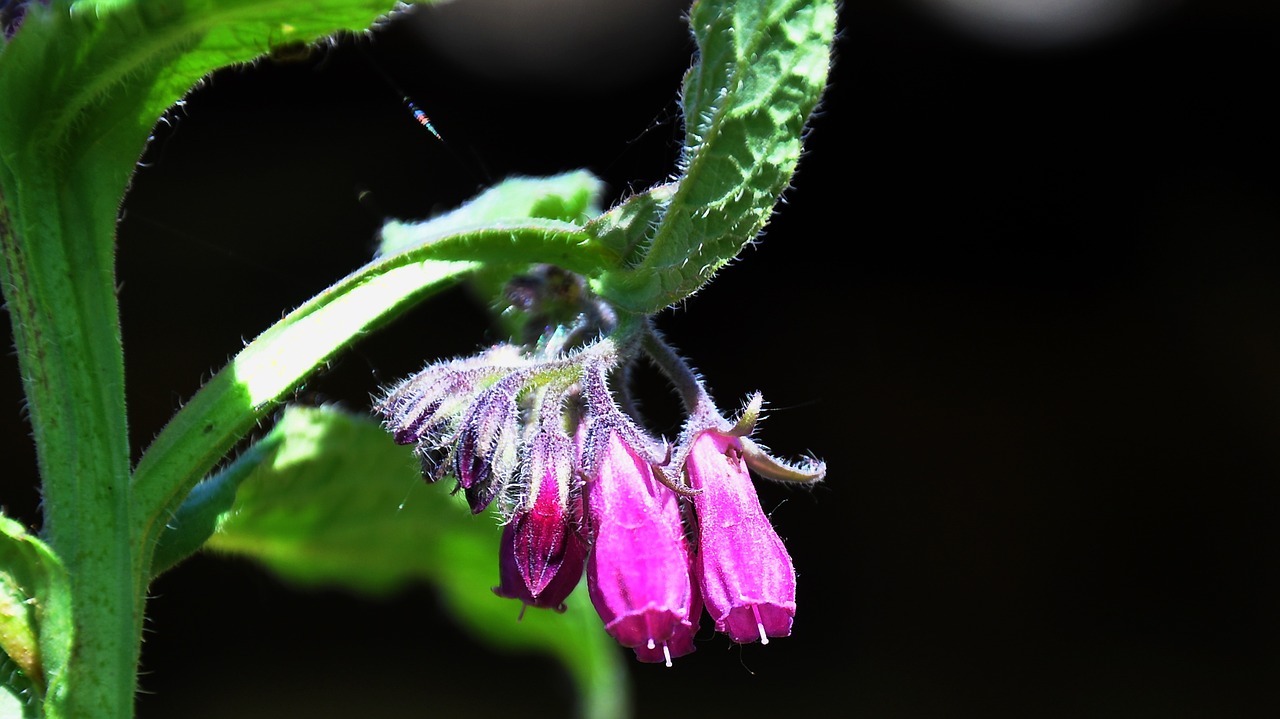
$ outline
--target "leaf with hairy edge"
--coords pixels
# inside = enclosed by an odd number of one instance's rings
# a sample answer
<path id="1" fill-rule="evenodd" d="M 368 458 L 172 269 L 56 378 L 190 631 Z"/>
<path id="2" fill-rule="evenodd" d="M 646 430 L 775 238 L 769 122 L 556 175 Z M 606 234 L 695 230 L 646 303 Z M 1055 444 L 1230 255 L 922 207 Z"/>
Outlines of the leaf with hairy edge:
<path id="1" fill-rule="evenodd" d="M 158 576 L 200 549 L 215 530 L 217 525 L 233 505 L 238 487 L 260 465 L 266 460 L 279 445 L 283 436 L 283 430 L 277 426 L 265 437 L 254 444 L 225 468 L 196 486 L 166 523 L 158 541 L 152 561 L 151 576 Z"/>
<path id="2" fill-rule="evenodd" d="M 596 242 L 607 248 L 620 259 L 620 266 L 631 266 L 641 261 L 650 235 L 658 225 L 661 217 L 678 187 L 675 182 L 654 187 L 647 191 L 630 197 L 593 220 L 586 229 Z"/>
<path id="3" fill-rule="evenodd" d="M 669 201 L 638 265 L 604 272 L 592 279 L 595 290 L 623 310 L 641 314 L 654 313 L 693 294 L 761 232 L 783 190 L 788 186 L 800 156 L 805 125 L 826 83 L 837 12 L 833 0 L 700 0 L 691 7 L 690 22 L 701 53 L 684 82 L 685 139 L 678 188 Z"/>
<path id="4" fill-rule="evenodd" d="M 0 666 L 0 682 L 24 713 L 39 715 L 38 707 L 48 693 L 56 695 L 66 691 L 65 670 L 72 645 L 71 599 L 66 571 L 59 559 L 43 542 L 26 532 L 22 525 L 6 517 L 0 516 L 0 648 L 9 667 Z"/>
<path id="5" fill-rule="evenodd" d="M 213 550 L 255 558 L 289 580 L 308 585 L 337 585 L 379 595 L 411 582 L 428 581 L 438 586 L 458 619 L 497 648 L 543 650 L 561 659 L 578 684 L 586 716 L 607 717 L 625 714 L 626 698 L 619 653 L 581 590 L 574 595 L 565 614 L 530 609 L 519 622 L 520 604 L 494 596 L 490 589 L 497 584 L 499 528 L 490 520 L 473 517 L 465 503 L 450 495 L 444 484 L 424 485 L 417 462 L 408 447 L 397 446 L 376 422 L 330 409 L 288 408 L 277 425 L 281 443 L 243 480 L 233 505 L 206 546 Z"/>
<path id="6" fill-rule="evenodd" d="M 503 305 L 507 286 L 513 276 L 528 272 L 532 264 L 552 264 L 587 276 L 608 267 L 619 267 L 618 254 L 610 244 L 595 241 L 595 234 L 582 228 L 599 214 L 603 182 L 584 169 L 547 177 L 515 177 L 507 179 L 448 213 L 421 222 L 388 221 L 381 230 L 379 254 L 386 254 L 414 247 L 430 247 L 433 256 L 442 259 L 473 259 L 484 264 L 467 277 L 472 289 L 491 306 Z M 519 315 L 499 312 L 495 322 L 507 336 L 516 337 L 524 323 Z M 503 237 L 499 229 L 513 226 L 527 229 L 526 235 Z"/>
<path id="7" fill-rule="evenodd" d="M 455 209 L 437 217 L 419 222 L 390 221 L 382 228 L 378 255 L 389 255 L 415 246 L 436 242 L 452 235 L 463 235 L 468 230 L 504 222 L 527 222 L 531 217 L 552 221 L 548 227 L 565 226 L 579 227 L 599 213 L 600 197 L 604 188 L 600 180 L 587 171 L 580 170 L 547 177 L 518 177 L 508 178 Z"/>

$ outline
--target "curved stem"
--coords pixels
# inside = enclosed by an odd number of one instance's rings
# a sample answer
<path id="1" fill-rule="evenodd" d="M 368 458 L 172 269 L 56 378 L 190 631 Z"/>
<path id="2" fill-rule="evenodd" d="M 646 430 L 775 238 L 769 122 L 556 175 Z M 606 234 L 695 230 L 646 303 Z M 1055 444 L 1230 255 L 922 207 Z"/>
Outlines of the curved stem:
<path id="1" fill-rule="evenodd" d="M 646 320 L 643 325 L 643 333 L 641 337 L 641 345 L 646 353 L 659 369 L 673 384 L 680 396 L 687 412 L 692 415 L 711 402 L 696 373 L 692 368 L 661 336 L 650 320 Z"/>
<path id="2" fill-rule="evenodd" d="M 435 291 L 476 269 L 479 263 L 453 260 L 464 255 L 467 247 L 482 255 L 502 248 L 521 257 L 547 261 L 580 242 L 583 234 L 569 226 L 532 220 L 529 225 L 470 230 L 369 263 L 292 312 L 253 341 L 193 397 L 165 427 L 144 454 L 132 476 L 132 523 L 134 541 L 140 550 L 135 559 L 138 580 L 145 583 L 150 575 L 152 552 L 168 518 L 199 480 L 304 378 L 361 335 L 386 322 Z"/>

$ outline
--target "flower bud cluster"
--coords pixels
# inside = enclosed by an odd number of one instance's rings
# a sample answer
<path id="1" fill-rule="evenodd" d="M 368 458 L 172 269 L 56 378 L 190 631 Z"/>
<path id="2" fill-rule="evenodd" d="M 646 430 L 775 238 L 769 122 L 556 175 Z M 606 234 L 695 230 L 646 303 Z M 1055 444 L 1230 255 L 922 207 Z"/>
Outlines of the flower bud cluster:
<path id="1" fill-rule="evenodd" d="M 612 387 L 632 358 L 608 337 L 573 352 L 548 349 L 564 345 L 543 341 L 534 352 L 502 344 L 473 357 L 433 364 L 388 392 L 376 408 L 397 442 L 414 446 L 429 482 L 450 474 L 476 514 L 495 504 L 505 520 L 500 546 L 498 594 L 529 606 L 559 609 L 585 573 L 589 596 L 610 634 L 644 661 L 671 663 L 671 658 L 692 652 L 704 606 L 718 631 L 741 643 L 789 635 L 795 610 L 795 574 L 790 555 L 761 509 L 748 469 L 775 479 L 817 481 L 826 473 L 820 461 L 796 468 L 773 460 L 748 438 L 761 406 L 758 395 L 735 426 L 721 418 L 698 381 L 682 383 L 693 388 L 689 418 L 680 442 L 674 447 L 647 434 L 618 400 L 619 388 Z M 660 365 L 675 353 L 647 351 Z"/>

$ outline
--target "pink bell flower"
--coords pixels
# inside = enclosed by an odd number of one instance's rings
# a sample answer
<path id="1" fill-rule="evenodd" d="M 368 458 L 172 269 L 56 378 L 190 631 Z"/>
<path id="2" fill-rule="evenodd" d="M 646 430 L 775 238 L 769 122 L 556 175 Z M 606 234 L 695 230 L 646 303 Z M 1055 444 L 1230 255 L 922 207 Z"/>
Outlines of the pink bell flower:
<path id="1" fill-rule="evenodd" d="M 691 578 L 689 548 L 685 541 L 677 494 L 656 479 L 650 463 L 624 441 L 617 428 L 608 427 L 591 450 L 594 478 L 587 484 L 586 509 L 594 543 L 587 562 L 588 592 L 609 633 L 621 644 L 634 650 L 641 661 L 670 663 L 672 657 L 693 652 L 692 638 L 700 611 L 696 588 Z"/>
<path id="2" fill-rule="evenodd" d="M 685 466 L 690 486 L 701 491 L 693 498 L 697 518 L 699 545 L 694 565 L 705 603 L 717 630 L 742 643 L 789 635 L 795 610 L 795 572 L 788 552 L 763 512 L 743 457 L 743 442 L 737 437 L 708 429 L 695 436 Z"/>

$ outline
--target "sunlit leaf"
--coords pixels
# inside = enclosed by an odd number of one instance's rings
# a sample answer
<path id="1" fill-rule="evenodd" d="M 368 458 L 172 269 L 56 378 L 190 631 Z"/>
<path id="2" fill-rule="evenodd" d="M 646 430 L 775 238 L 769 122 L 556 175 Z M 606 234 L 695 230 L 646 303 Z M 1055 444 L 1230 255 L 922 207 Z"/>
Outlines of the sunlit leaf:
<path id="1" fill-rule="evenodd" d="M 519 622 L 520 604 L 494 595 L 490 589 L 498 584 L 498 525 L 490 518 L 472 516 L 463 498 L 450 496 L 448 486 L 423 484 L 417 461 L 407 447 L 394 445 L 388 433 L 371 420 L 330 409 L 289 408 L 278 424 L 279 444 L 240 485 L 234 504 L 206 545 L 213 550 L 252 557 L 291 581 L 306 585 L 337 585 L 381 595 L 413 582 L 430 582 L 438 587 L 458 621 L 496 648 L 546 651 L 560 659 L 577 682 L 583 697 L 583 714 L 600 717 L 617 716 L 625 712 L 626 694 L 618 647 L 606 633 L 580 586 L 564 614 L 530 609 Z"/>
<path id="2" fill-rule="evenodd" d="M 597 291 L 623 310 L 644 314 L 656 312 L 693 294 L 761 232 L 792 177 L 801 154 L 805 126 L 818 101 L 827 80 L 836 16 L 835 3 L 829 0 L 698 0 L 690 11 L 690 23 L 699 48 L 699 58 L 686 76 L 684 87 L 685 139 L 677 188 L 655 216 L 661 219 L 643 248 L 643 259 L 632 268 L 606 271 L 592 281 Z M 670 194 L 669 188 L 661 185 L 650 192 Z"/>

